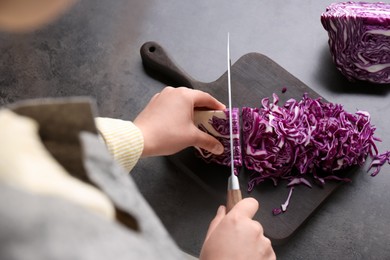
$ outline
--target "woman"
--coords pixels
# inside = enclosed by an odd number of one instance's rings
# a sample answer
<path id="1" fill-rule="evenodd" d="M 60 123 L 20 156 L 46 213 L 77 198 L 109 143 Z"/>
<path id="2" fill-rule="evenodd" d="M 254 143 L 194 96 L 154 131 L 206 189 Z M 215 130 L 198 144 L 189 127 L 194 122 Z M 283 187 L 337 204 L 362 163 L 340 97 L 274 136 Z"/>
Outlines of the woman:
<path id="1" fill-rule="evenodd" d="M 223 150 L 222 145 L 213 137 L 197 129 L 193 123 L 193 112 L 195 108 L 224 109 L 224 105 L 206 93 L 186 88 L 166 88 L 155 96 L 133 122 L 107 118 L 94 118 L 86 101 L 61 100 L 16 104 L 0 110 L 0 163 L 1 206 L 0 219 L 1 259 L 15 258 L 98 259 L 116 258 L 131 259 L 182 259 L 182 254 L 140 194 L 132 181 L 123 174 L 131 170 L 140 157 L 170 155 L 190 146 L 198 146 L 219 155 Z M 258 208 L 258 202 L 250 197 L 241 201 L 227 214 L 224 206 L 220 206 L 215 217 L 211 223 L 200 255 L 200 259 L 274 259 L 275 255 L 268 238 L 264 236 L 261 224 L 252 219 Z M 54 1 L 0 0 L 0 27 L 5 30 L 21 32 L 35 29 L 52 20 L 67 9 L 73 1 L 58 0 Z M 84 113 L 77 113 L 68 118 L 62 111 L 70 110 L 75 107 Z M 106 147 L 116 162 L 115 164 L 105 152 Z M 96 122 L 98 133 L 93 130 L 92 121 Z"/>

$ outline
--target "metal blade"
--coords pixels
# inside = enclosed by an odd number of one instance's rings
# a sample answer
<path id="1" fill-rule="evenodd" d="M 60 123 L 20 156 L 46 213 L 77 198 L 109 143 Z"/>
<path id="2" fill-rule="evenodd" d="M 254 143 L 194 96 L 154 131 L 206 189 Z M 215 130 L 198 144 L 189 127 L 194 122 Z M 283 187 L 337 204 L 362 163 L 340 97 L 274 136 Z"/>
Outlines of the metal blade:
<path id="1" fill-rule="evenodd" d="M 228 32 L 227 47 L 227 53 L 228 75 L 228 95 L 229 117 L 229 123 L 230 141 L 231 163 L 231 175 L 229 179 L 229 188 L 235 190 L 239 189 L 239 186 L 238 179 L 234 172 L 235 167 L 234 162 L 234 153 L 233 136 L 233 132 L 232 111 L 233 106 L 232 108 L 231 81 L 231 72 L 230 45 L 230 36 Z"/>

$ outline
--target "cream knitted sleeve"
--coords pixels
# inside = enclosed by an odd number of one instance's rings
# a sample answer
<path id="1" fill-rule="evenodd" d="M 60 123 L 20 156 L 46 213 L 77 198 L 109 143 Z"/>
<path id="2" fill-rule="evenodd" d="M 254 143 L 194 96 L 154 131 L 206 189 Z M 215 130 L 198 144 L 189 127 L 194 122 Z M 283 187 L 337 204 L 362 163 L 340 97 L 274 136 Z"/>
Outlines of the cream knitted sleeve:
<path id="1" fill-rule="evenodd" d="M 135 126 L 132 122 L 118 119 L 107 118 L 97 117 L 95 121 L 100 134 L 104 140 L 109 151 L 117 162 L 124 167 L 127 171 L 131 171 L 137 162 L 141 155 L 143 150 L 144 142 L 143 138 L 142 133 L 139 128 Z"/>

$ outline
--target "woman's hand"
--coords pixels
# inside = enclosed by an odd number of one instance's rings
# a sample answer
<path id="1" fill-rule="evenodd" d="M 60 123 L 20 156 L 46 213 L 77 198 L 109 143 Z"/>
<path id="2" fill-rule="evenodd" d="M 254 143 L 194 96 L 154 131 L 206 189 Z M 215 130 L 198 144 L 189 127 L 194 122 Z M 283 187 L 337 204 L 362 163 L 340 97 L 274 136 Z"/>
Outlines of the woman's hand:
<path id="1" fill-rule="evenodd" d="M 142 131 L 144 138 L 144 148 L 142 156 L 170 155 L 190 146 L 197 146 L 207 150 L 215 154 L 221 154 L 223 151 L 223 146 L 217 139 L 206 133 L 198 129 L 193 122 L 193 117 L 194 109 L 199 108 L 205 108 L 213 110 L 221 110 L 227 108 L 209 94 L 204 92 L 183 87 L 178 88 L 166 87 L 162 92 L 155 95 L 141 113 L 134 119 L 134 124 Z"/>
<path id="2" fill-rule="evenodd" d="M 224 206 L 220 206 L 216 216 L 211 223 L 201 252 L 200 259 L 204 260 L 209 259 L 276 259 L 270 240 L 264 236 L 262 227 L 260 223 L 252 219 L 258 209 L 258 202 L 252 198 L 246 198 L 235 205 L 230 212 L 226 214 L 226 210 Z"/>

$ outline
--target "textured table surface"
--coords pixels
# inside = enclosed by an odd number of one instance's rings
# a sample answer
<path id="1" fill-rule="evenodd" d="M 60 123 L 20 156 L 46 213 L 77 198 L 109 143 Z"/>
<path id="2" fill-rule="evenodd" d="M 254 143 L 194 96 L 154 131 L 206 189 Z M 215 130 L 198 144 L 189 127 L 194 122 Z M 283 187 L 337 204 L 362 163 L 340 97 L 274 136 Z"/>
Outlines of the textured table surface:
<path id="1" fill-rule="evenodd" d="M 33 33 L 21 34 L 0 33 L 0 104 L 36 97 L 91 96 L 97 100 L 100 115 L 132 120 L 153 95 L 161 90 L 162 84 L 148 76 L 143 70 L 139 50 L 143 43 L 150 40 L 159 42 L 190 75 L 204 82 L 214 81 L 226 71 L 226 33 L 230 31 L 232 63 L 247 52 L 258 52 L 268 56 L 307 85 L 331 102 L 342 103 L 347 111 L 365 110 L 371 112 L 373 124 L 377 127 L 376 135 L 384 141 L 378 144 L 379 151 L 383 151 L 390 148 L 390 86 L 358 86 L 347 82 L 333 66 L 327 43 L 328 37 L 320 22 L 320 15 L 331 1 L 308 1 L 298 4 L 292 1 L 260 1 L 246 0 L 230 2 L 220 0 L 210 1 L 147 0 L 139 1 L 129 0 L 103 1 L 82 0 L 57 21 Z M 390 208 L 390 166 L 385 166 L 379 176 L 373 178 L 366 173 L 368 163 L 353 178 L 353 182 L 340 187 L 289 242 L 275 249 L 279 259 L 390 259 L 390 228 L 389 222 Z M 141 191 L 152 206 L 174 238 L 183 249 L 194 254 L 196 246 L 182 245 L 180 238 L 180 228 L 193 228 L 197 233 L 196 224 L 190 221 L 177 224 L 170 198 L 182 197 L 182 203 L 190 203 L 197 199 L 185 196 L 191 181 L 184 182 L 180 172 L 165 157 L 142 159 L 133 171 L 133 175 Z M 203 212 L 194 212 L 194 216 Z"/>

